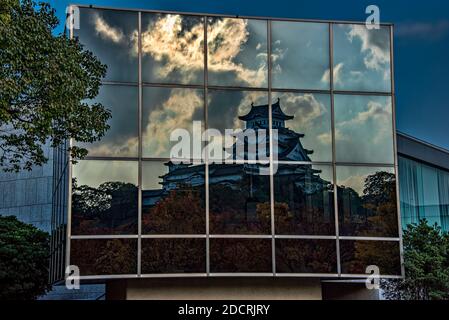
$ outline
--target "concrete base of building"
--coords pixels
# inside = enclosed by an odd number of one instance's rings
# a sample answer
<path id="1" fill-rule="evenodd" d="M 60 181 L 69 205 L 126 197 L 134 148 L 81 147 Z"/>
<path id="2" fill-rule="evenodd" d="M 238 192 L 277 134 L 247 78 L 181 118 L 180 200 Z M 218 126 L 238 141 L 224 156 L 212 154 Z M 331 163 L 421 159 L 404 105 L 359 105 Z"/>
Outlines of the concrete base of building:
<path id="1" fill-rule="evenodd" d="M 322 283 L 320 279 L 308 278 L 166 278 L 162 279 L 158 278 L 150 279 L 141 279 L 113 280 L 106 282 L 106 300 L 113 300 L 310 300 L 333 299 L 376 299 L 376 294 L 366 289 L 363 284 Z"/>

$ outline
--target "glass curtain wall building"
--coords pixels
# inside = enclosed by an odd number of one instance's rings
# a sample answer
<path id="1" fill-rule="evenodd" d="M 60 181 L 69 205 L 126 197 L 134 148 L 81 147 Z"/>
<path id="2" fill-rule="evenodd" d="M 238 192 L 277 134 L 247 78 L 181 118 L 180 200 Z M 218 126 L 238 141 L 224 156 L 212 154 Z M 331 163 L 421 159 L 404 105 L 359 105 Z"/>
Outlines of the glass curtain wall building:
<path id="1" fill-rule="evenodd" d="M 88 157 L 70 166 L 69 214 L 67 265 L 78 265 L 83 279 L 183 276 L 254 276 L 355 277 L 366 276 L 366 266 L 377 265 L 385 278 L 402 276 L 400 219 L 398 213 L 394 116 L 394 88 L 392 74 L 392 26 L 383 24 L 379 30 L 367 30 L 363 24 L 313 21 L 297 21 L 106 9 L 79 7 L 79 26 L 70 33 L 109 67 L 96 101 L 111 109 L 110 129 L 100 142 L 84 146 L 90 151 Z M 179 141 L 170 137 L 176 129 L 184 129 L 192 137 L 190 153 L 178 153 L 175 162 L 171 152 Z M 235 159 L 222 150 L 236 151 L 240 138 L 227 142 L 223 137 L 228 129 L 242 131 L 243 158 Z M 265 147 L 254 158 L 249 150 L 253 144 Z M 194 139 L 206 129 L 213 129 L 200 144 Z M 256 133 L 257 140 L 245 137 L 250 133 Z"/>
<path id="2" fill-rule="evenodd" d="M 445 231 L 449 231 L 449 151 L 434 146 L 401 133 L 398 134 L 399 171 L 400 193 L 400 200 L 402 224 L 404 228 L 409 224 L 416 224 L 422 219 L 426 219 L 430 225 L 438 224 Z"/>

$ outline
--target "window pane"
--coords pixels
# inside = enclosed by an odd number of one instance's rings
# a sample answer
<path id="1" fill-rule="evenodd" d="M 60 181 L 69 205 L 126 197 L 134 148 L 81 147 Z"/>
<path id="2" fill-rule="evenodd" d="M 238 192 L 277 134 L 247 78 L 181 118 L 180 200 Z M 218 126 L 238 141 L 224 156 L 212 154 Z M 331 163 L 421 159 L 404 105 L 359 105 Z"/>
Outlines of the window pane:
<path id="1" fill-rule="evenodd" d="M 210 160 L 220 162 L 225 159 L 233 159 L 232 155 L 238 154 L 236 150 L 232 148 L 237 140 L 242 141 L 247 138 L 242 135 L 252 132 L 256 134 L 261 130 L 265 133 L 265 137 L 268 137 L 268 97 L 266 92 L 234 91 L 210 90 L 208 98 L 208 135 L 209 139 L 208 146 Z M 261 110 L 256 118 L 246 119 L 250 114 L 252 109 Z M 236 136 L 227 135 L 227 130 L 231 130 Z M 245 130 L 242 134 L 237 134 L 238 130 Z M 265 144 L 265 151 L 269 151 L 269 146 Z M 252 152 L 250 157 L 254 157 L 254 152 Z M 259 148 L 255 143 L 253 147 Z M 248 150 L 247 146 L 244 150 Z M 265 159 L 269 159 L 266 155 Z"/>
<path id="2" fill-rule="evenodd" d="M 258 165 L 242 164 L 229 165 L 217 164 L 211 164 L 209 167 L 209 201 L 210 233 L 215 234 L 271 234 L 270 184 L 268 175 L 259 175 L 258 172 L 254 173 L 253 169 L 257 169 Z"/>
<path id="3" fill-rule="evenodd" d="M 449 173 L 445 171 L 399 156 L 399 168 L 401 211 L 402 225 L 404 228 L 409 224 L 414 223 L 418 223 L 420 219 L 426 219 L 429 225 L 439 224 L 445 232 L 449 230 Z"/>
<path id="4" fill-rule="evenodd" d="M 273 92 L 273 127 L 278 130 L 279 139 L 278 144 L 274 146 L 274 150 L 278 150 L 278 160 L 299 161 L 309 161 L 332 162 L 332 156 L 331 115 L 330 95 L 318 94 L 280 93 Z M 281 109 L 282 114 L 276 112 L 277 108 Z M 286 114 L 287 117 L 281 115 Z"/>
<path id="5" fill-rule="evenodd" d="M 210 239 L 210 272 L 215 273 L 240 272 L 272 272 L 271 251 L 271 239 Z"/>
<path id="6" fill-rule="evenodd" d="M 329 25 L 322 23 L 310 23 L 278 21 L 272 21 L 272 35 L 273 87 L 277 88 L 298 89 L 329 89 Z"/>
<path id="7" fill-rule="evenodd" d="M 336 240 L 317 240 L 283 239 L 276 239 L 276 273 L 337 273 L 336 247 Z"/>
<path id="8" fill-rule="evenodd" d="M 387 92 L 391 91 L 390 62 L 390 28 L 384 26 L 377 30 L 375 29 L 371 30 L 367 29 L 365 25 L 334 25 L 334 86 L 335 90 L 373 91 Z"/>
<path id="9" fill-rule="evenodd" d="M 274 179 L 274 191 L 275 229 L 277 234 L 308 235 L 335 235 L 335 228 L 332 168 L 327 166 L 297 165 L 290 165 L 278 164 Z"/>
<path id="10" fill-rule="evenodd" d="M 340 235 L 345 236 L 390 237 L 398 237 L 398 226 L 396 194 L 396 180 L 393 168 L 347 167 L 337 165 L 338 205 Z"/>
<path id="11" fill-rule="evenodd" d="M 338 162 L 380 163 L 390 164 L 394 164 L 393 141 L 392 110 L 391 97 L 359 96 L 335 95 L 335 123 L 336 157 Z"/>
<path id="12" fill-rule="evenodd" d="M 142 239 L 142 273 L 146 274 L 157 273 L 206 273 L 206 243 L 205 239 Z"/>
<path id="13" fill-rule="evenodd" d="M 137 157 L 138 153 L 138 88 L 130 86 L 102 85 L 99 94 L 94 101 L 88 103 L 101 103 L 107 109 L 111 111 L 111 117 L 108 121 L 110 128 L 100 140 L 94 143 L 76 143 L 89 150 L 89 156 Z"/>
<path id="14" fill-rule="evenodd" d="M 399 242 L 393 241 L 346 241 L 340 241 L 341 267 L 342 274 L 366 274 L 366 268 L 371 265 L 379 266 L 380 275 L 401 275 L 400 251 L 399 246 Z"/>
<path id="15" fill-rule="evenodd" d="M 193 157 L 197 159 L 201 159 L 201 148 L 193 148 L 194 139 L 199 140 L 198 146 L 201 146 L 201 130 L 204 125 L 204 98 L 202 90 L 192 89 L 144 87 L 143 92 L 143 117 L 142 122 L 143 156 L 157 158 L 171 158 L 171 153 L 173 146 L 174 157 L 178 158 L 189 159 Z M 188 130 L 179 138 L 175 130 Z M 199 132 L 199 134 L 193 135 L 194 121 L 198 121 L 195 133 Z M 170 141 L 172 132 L 180 140 Z M 175 147 L 176 145 L 180 146 L 180 142 L 185 143 L 185 148 L 180 149 Z"/>
<path id="16" fill-rule="evenodd" d="M 225 86 L 254 87 L 267 87 L 267 21 L 244 19 L 209 17 L 207 30 L 208 60 L 208 85 Z"/>
<path id="17" fill-rule="evenodd" d="M 74 36 L 79 38 L 80 43 L 84 45 L 86 49 L 94 53 L 102 63 L 108 65 L 107 73 L 105 80 L 111 81 L 134 82 L 138 82 L 138 52 L 137 48 L 138 40 L 138 15 L 134 12 L 107 10 L 84 8 L 79 8 L 80 12 L 80 29 L 74 29 Z"/>
<path id="18" fill-rule="evenodd" d="M 72 201 L 72 229 L 71 231 L 73 235 L 97 235 L 120 234 L 137 234 L 138 193 L 137 178 L 138 163 L 129 161 L 106 161 L 84 160 L 73 166 Z"/>
<path id="19" fill-rule="evenodd" d="M 202 17 L 197 17 L 172 14 L 158 14 L 144 13 L 142 16 L 142 78 L 144 82 L 169 83 L 194 84 L 202 84 L 204 72 L 204 25 Z"/>
<path id="20" fill-rule="evenodd" d="M 145 234 L 205 234 L 205 186 L 204 182 L 205 172 L 204 165 L 199 164 L 175 164 L 171 162 L 143 162 L 142 167 L 142 199 L 143 203 L 142 212 L 142 232 Z"/>
<path id="21" fill-rule="evenodd" d="M 71 251 L 70 264 L 79 267 L 81 276 L 94 275 L 137 274 L 137 239 L 90 239 L 88 240 L 71 240 L 70 249 Z"/>

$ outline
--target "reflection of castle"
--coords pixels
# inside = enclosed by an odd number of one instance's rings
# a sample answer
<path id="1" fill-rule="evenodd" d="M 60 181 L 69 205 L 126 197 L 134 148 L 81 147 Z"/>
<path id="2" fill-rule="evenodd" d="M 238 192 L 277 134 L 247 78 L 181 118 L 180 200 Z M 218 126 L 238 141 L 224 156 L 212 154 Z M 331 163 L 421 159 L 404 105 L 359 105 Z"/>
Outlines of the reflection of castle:
<path id="1" fill-rule="evenodd" d="M 295 118 L 282 112 L 279 98 L 276 103 L 272 104 L 272 117 L 273 129 L 277 129 L 277 135 L 273 135 L 273 146 L 274 158 L 280 161 L 311 162 L 309 156 L 314 151 L 305 149 L 302 145 L 300 139 L 304 137 L 304 134 L 297 133 L 285 127 L 285 121 Z M 181 185 L 195 187 L 205 184 L 205 175 L 204 164 L 197 165 L 185 164 L 176 164 L 169 162 L 165 164 L 168 168 L 166 175 L 160 176 L 162 188 L 155 190 L 143 190 L 143 207 L 151 207 L 171 190 L 178 189 Z M 242 134 L 236 136 L 237 140 L 231 148 L 235 160 L 236 152 L 239 136 L 245 138 L 246 130 L 254 130 L 258 136 L 256 140 L 249 139 L 244 141 L 244 159 L 252 159 L 248 154 L 248 150 L 259 150 L 259 148 L 251 149 L 249 145 L 253 143 L 259 145 L 259 136 L 265 137 L 267 143 L 266 150 L 269 150 L 268 143 L 269 116 L 268 111 L 268 105 L 262 105 L 256 106 L 252 104 L 251 109 L 247 114 L 238 118 L 246 123 Z M 276 168 L 276 177 L 283 176 L 289 176 L 304 193 L 311 194 L 329 186 L 329 182 L 322 180 L 319 175 L 320 171 L 313 169 L 310 164 L 279 164 Z M 260 174 L 260 168 L 267 165 L 259 164 L 222 164 L 214 163 L 209 165 L 209 185 L 219 184 L 238 188 L 238 184 L 242 181 L 244 175 L 254 176 Z M 267 135 L 259 134 L 263 130 Z M 251 186 L 251 189 L 257 189 L 257 186 Z M 268 159 L 268 152 L 263 159 Z M 258 154 L 254 158 L 260 159 Z"/>

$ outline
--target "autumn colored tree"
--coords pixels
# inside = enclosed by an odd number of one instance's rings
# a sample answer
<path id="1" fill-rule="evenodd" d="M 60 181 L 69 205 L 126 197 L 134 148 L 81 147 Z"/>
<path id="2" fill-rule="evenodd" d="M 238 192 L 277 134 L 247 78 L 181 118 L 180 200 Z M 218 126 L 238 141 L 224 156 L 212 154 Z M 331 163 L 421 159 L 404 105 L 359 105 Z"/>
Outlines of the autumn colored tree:
<path id="1" fill-rule="evenodd" d="M 161 199 L 152 207 L 143 209 L 143 215 L 142 224 L 144 233 L 177 234 L 200 234 L 205 232 L 205 207 L 204 194 L 202 195 L 201 187 L 195 188 L 180 185 L 177 189 L 169 191 L 167 195 Z"/>

